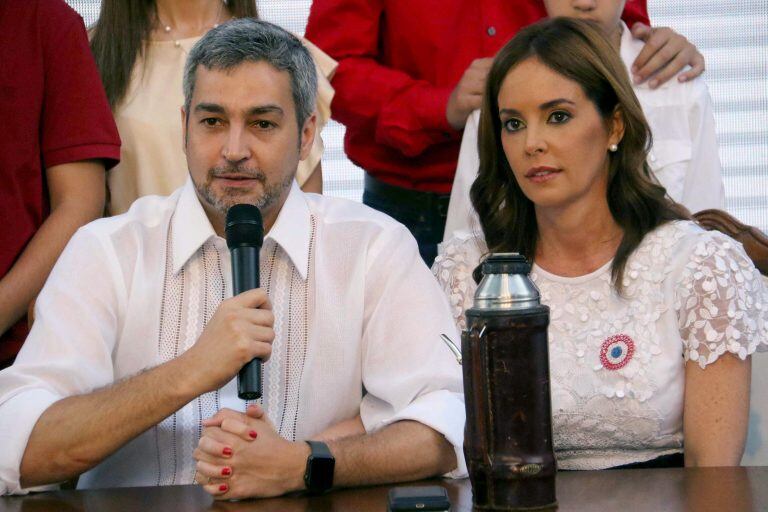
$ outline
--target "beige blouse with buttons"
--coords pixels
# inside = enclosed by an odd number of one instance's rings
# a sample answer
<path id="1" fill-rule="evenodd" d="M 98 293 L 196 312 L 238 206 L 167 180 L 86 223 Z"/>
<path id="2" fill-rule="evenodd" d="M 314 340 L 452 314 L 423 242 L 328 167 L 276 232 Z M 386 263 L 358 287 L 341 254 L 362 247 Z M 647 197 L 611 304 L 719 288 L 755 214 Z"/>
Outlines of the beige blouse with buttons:
<path id="1" fill-rule="evenodd" d="M 121 162 L 108 173 L 108 183 L 110 195 L 108 210 L 111 215 L 124 213 L 138 197 L 151 194 L 168 195 L 184 183 L 188 174 L 186 160 L 183 150 L 182 130 L 180 109 L 184 102 L 182 87 L 183 70 L 187 54 L 200 37 L 179 40 L 180 46 L 176 47 L 173 41 L 153 41 L 147 46 L 147 59 L 138 58 L 127 94 L 116 110 L 115 117 L 122 143 Z M 317 100 L 318 134 L 330 117 L 330 105 L 334 91 L 329 81 L 338 64 L 307 40 L 302 40 L 313 56 L 318 74 L 318 95 Z M 299 164 L 296 179 L 301 186 L 312 173 L 320 161 L 323 150 L 322 139 L 317 135 L 310 156 Z"/>

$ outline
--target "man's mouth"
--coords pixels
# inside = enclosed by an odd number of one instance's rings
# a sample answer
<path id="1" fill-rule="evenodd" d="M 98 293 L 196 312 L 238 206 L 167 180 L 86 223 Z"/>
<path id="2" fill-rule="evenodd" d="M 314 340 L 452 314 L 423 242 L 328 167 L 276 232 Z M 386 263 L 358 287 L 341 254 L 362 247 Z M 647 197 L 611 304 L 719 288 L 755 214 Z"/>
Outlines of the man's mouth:
<path id="1" fill-rule="evenodd" d="M 224 179 L 237 181 L 250 180 L 258 179 L 257 176 L 248 175 L 230 174 L 225 174 L 221 175 L 214 176 L 219 179 Z"/>
<path id="2" fill-rule="evenodd" d="M 210 175 L 212 179 L 226 180 L 232 182 L 246 182 L 255 180 L 265 184 L 266 178 L 264 174 L 258 170 L 231 168 L 218 168 L 211 171 Z"/>

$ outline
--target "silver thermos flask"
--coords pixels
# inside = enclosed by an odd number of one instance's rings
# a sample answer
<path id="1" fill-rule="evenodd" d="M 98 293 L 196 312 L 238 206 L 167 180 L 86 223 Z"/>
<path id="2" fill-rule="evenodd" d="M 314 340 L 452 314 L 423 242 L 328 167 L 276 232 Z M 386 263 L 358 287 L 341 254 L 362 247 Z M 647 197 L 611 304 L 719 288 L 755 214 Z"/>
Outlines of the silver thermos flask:
<path id="1" fill-rule="evenodd" d="M 481 265 L 482 278 L 475 294 L 473 307 L 466 312 L 467 330 L 462 333 L 462 351 L 466 413 L 464 450 L 473 490 L 473 503 L 475 510 L 520 510 L 546 508 L 556 506 L 555 485 L 556 462 L 553 448 L 548 343 L 549 308 L 541 304 L 538 290 L 529 277 L 531 266 L 524 256 L 514 253 L 496 253 L 489 256 Z"/>

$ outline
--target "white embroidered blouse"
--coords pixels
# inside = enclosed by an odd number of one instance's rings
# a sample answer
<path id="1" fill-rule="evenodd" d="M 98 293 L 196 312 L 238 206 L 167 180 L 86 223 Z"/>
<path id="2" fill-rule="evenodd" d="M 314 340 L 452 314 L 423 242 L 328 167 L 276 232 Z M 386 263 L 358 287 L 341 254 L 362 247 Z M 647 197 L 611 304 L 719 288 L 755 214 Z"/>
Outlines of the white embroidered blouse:
<path id="1" fill-rule="evenodd" d="M 530 276 L 540 290 L 542 303 L 550 306 L 549 346 L 554 443 L 560 469 L 599 469 L 649 460 L 683 450 L 684 366 L 690 360 L 704 368 L 727 351 L 742 359 L 768 346 L 768 288 L 739 243 L 718 232 L 706 232 L 690 221 L 678 221 L 663 226 L 648 234 L 626 263 L 623 281 L 625 297 L 620 297 L 611 285 L 611 261 L 591 274 L 567 279 L 550 273 L 534 264 Z M 471 273 L 488 251 L 483 240 L 467 232 L 444 244 L 432 270 L 448 295 L 453 314 L 460 329 L 465 327 L 464 311 L 471 307 L 476 286 Z"/>

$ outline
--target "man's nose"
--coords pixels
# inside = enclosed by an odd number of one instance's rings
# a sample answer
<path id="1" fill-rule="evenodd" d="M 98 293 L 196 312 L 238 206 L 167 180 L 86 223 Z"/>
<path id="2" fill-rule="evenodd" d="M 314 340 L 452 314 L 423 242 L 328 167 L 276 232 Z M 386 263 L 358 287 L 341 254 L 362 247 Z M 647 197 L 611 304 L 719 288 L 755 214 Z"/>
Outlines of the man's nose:
<path id="1" fill-rule="evenodd" d="M 597 6 L 597 0 L 572 0 L 572 7 L 578 11 L 587 12 L 594 10 Z"/>
<path id="2" fill-rule="evenodd" d="M 222 149 L 222 155 L 228 162 L 238 162 L 250 158 L 250 149 L 247 141 L 245 129 L 232 126 L 229 131 L 223 148 Z"/>

